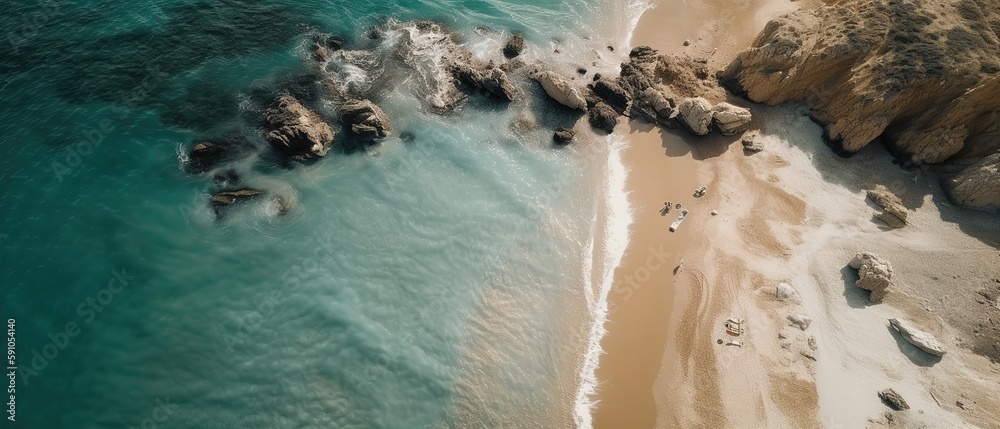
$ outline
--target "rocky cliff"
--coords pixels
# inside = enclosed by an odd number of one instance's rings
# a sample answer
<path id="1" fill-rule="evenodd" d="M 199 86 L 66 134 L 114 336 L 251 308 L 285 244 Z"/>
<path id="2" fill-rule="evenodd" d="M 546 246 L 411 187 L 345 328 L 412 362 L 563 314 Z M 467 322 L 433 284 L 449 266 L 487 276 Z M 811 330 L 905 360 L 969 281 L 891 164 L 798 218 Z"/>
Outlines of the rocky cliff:
<path id="1" fill-rule="evenodd" d="M 916 165 L 941 163 L 953 157 L 982 158 L 1000 149 L 1000 0 L 878 0 L 842 2 L 812 10 L 803 10 L 770 22 L 749 48 L 741 53 L 720 75 L 720 81 L 732 91 L 769 106 L 790 101 L 805 101 L 811 109 L 813 117 L 825 127 L 825 136 L 833 148 L 844 154 L 853 153 L 880 137 L 905 164 Z"/>

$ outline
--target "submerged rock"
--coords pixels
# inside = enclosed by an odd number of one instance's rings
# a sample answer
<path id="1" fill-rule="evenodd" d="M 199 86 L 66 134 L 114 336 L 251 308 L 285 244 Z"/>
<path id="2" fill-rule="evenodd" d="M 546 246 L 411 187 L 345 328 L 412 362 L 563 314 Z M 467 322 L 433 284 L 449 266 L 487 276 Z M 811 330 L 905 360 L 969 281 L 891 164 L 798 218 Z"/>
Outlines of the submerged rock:
<path id="1" fill-rule="evenodd" d="M 619 115 L 615 110 L 603 102 L 599 102 L 590 109 L 588 113 L 588 121 L 593 128 L 608 133 L 612 133 L 617 123 Z"/>
<path id="2" fill-rule="evenodd" d="M 264 192 L 259 190 L 247 188 L 242 189 L 223 191 L 214 194 L 211 199 L 212 205 L 217 208 L 229 206 L 237 203 L 251 200 L 264 194 Z"/>
<path id="3" fill-rule="evenodd" d="M 905 320 L 892 317 L 889 321 L 890 325 L 906 340 L 915 346 L 928 353 L 940 357 L 946 354 L 942 344 L 931 334 L 919 329 L 911 323 Z"/>
<path id="4" fill-rule="evenodd" d="M 892 284 L 892 268 L 888 261 L 873 253 L 864 252 L 856 255 L 850 263 L 851 267 L 858 270 L 859 278 L 856 282 L 856 285 L 871 292 L 869 299 L 871 303 L 878 303 L 882 301 Z"/>
<path id="5" fill-rule="evenodd" d="M 269 143 L 280 151 L 295 159 L 300 160 L 325 156 L 332 142 L 334 134 L 331 128 L 314 112 L 305 107 L 291 95 L 285 94 L 278 97 L 269 109 L 265 109 L 264 116 L 270 131 L 266 137 Z"/>
<path id="6" fill-rule="evenodd" d="M 565 145 L 570 143 L 574 140 L 575 136 L 575 132 L 571 129 L 563 128 L 557 128 L 554 133 L 553 138 L 554 142 L 561 145 Z"/>
<path id="7" fill-rule="evenodd" d="M 532 78 L 540 84 L 547 95 L 554 100 L 559 103 L 570 108 L 580 110 L 587 110 L 587 103 L 580 88 L 573 84 L 571 80 L 552 71 L 542 71 L 537 73 L 532 74 Z"/>
<path id="8" fill-rule="evenodd" d="M 509 59 L 516 57 L 520 55 L 524 48 L 524 40 L 523 35 L 519 33 L 516 33 L 508 40 L 503 48 L 503 53 L 505 57 Z"/>
<path id="9" fill-rule="evenodd" d="M 228 157 L 228 151 L 221 145 L 211 142 L 201 142 L 195 144 L 192 148 L 188 156 L 190 168 L 193 172 L 200 173 L 208 171 L 216 165 L 224 160 Z"/>
<path id="10" fill-rule="evenodd" d="M 383 110 L 369 100 L 361 100 L 353 99 L 345 102 L 339 109 L 341 121 L 343 122 L 346 129 L 350 130 L 352 135 L 367 144 L 373 143 L 375 140 L 387 137 L 394 130 L 391 122 Z"/>

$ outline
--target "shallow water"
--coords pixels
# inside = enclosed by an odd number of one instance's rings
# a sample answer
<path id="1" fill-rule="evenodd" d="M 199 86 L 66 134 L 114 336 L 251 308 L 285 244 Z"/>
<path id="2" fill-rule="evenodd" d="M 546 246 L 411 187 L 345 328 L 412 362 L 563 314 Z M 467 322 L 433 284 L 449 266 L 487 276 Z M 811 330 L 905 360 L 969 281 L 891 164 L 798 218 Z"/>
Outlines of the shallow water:
<path id="1" fill-rule="evenodd" d="M 544 59 L 569 74 L 582 64 L 594 70 L 615 70 L 618 57 L 603 46 L 623 47 L 631 9 L 602 0 L 518 1 L 280 2 L 228 2 L 20 2 L 8 5 L 0 23 L 11 30 L 0 51 L 0 130 L 4 136 L 0 203 L 3 316 L 16 319 L 18 368 L 17 419 L 22 427 L 115 428 L 153 422 L 159 427 L 572 427 L 586 349 L 602 288 L 593 271 L 594 232 L 606 197 L 609 139 L 585 135 L 578 146 L 559 150 L 551 146 L 551 128 L 575 119 L 540 99 L 524 81 L 527 101 L 502 108 L 474 96 L 455 112 L 439 116 L 426 107 L 420 73 L 395 62 L 391 34 L 418 18 L 446 23 L 481 58 L 496 58 L 509 31 L 524 31 L 530 45 L 525 61 Z M 288 168 L 271 157 L 257 120 L 261 102 L 315 72 L 306 48 L 310 33 L 320 31 L 346 37 L 349 49 L 363 48 L 379 55 L 380 77 L 355 75 L 390 115 L 398 132 L 370 152 L 332 153 L 318 162 Z M 196 140 L 234 133 L 248 139 L 255 151 L 232 165 L 249 185 L 268 194 L 215 220 L 207 199 L 215 187 L 210 176 L 185 173 L 183 152 Z M 538 127 L 516 132 L 510 123 L 525 110 L 537 117 Z M 280 217 L 270 200 L 277 195 L 292 203 L 291 213 Z M 391 36 L 372 41 L 363 35 L 375 25 L 389 29 Z M 321 94 L 310 102 L 322 113 L 334 107 Z"/>

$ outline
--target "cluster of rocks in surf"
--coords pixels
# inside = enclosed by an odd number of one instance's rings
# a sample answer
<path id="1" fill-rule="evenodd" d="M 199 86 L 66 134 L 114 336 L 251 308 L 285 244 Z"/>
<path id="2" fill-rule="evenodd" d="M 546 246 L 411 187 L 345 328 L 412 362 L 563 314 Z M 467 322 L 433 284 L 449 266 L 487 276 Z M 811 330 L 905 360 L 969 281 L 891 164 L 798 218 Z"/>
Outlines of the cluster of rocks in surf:
<path id="1" fill-rule="evenodd" d="M 622 116 L 669 128 L 683 128 L 702 136 L 714 130 L 727 137 L 746 131 L 751 119 L 749 110 L 723 102 L 711 103 L 725 95 L 702 61 L 663 55 L 648 47 L 633 48 L 616 77 L 594 74 L 592 79 L 579 79 L 589 71 L 579 66 L 575 77 L 561 74 L 539 60 L 529 67 L 523 60 L 525 51 L 531 49 L 521 34 L 512 34 L 490 60 L 473 54 L 457 34 L 438 23 L 427 21 L 398 22 L 391 20 L 365 34 L 372 49 L 353 49 L 354 43 L 326 34 L 315 34 L 305 41 L 304 60 L 311 72 L 285 82 L 284 90 L 261 100 L 256 128 L 270 147 L 270 157 L 287 166 L 320 160 L 336 147 L 348 152 L 373 146 L 394 133 L 393 121 L 378 103 L 385 101 L 386 93 L 406 73 L 418 97 L 433 114 L 448 114 L 474 96 L 503 108 L 513 103 L 531 106 L 524 93 L 538 91 L 530 82 L 537 82 L 541 92 L 556 103 L 578 112 L 598 133 L 611 133 Z M 187 165 L 189 172 L 214 177 L 215 188 L 209 201 L 219 217 L 230 207 L 268 195 L 268 191 L 252 187 L 231 165 L 255 149 L 246 137 L 216 139 L 200 139 L 188 150 Z M 566 124 L 552 127 L 552 143 L 558 147 L 579 140 L 579 130 Z M 534 119 L 524 109 L 515 120 L 524 123 L 516 129 L 537 129 Z M 292 209 L 287 197 L 279 195 L 271 199 L 281 215 Z"/>
<path id="2" fill-rule="evenodd" d="M 574 79 L 543 69 L 535 69 L 531 76 L 553 100 L 569 108 L 587 112 L 589 124 L 595 129 L 608 133 L 613 132 L 619 117 L 623 116 L 672 129 L 682 127 L 697 135 L 708 135 L 713 129 L 725 136 L 732 136 L 747 131 L 752 119 L 750 110 L 724 102 L 712 103 L 704 97 L 720 98 L 721 91 L 712 76 L 690 65 L 698 63 L 692 59 L 659 54 L 656 50 L 644 45 L 631 50 L 628 60 L 623 63 L 618 77 L 595 75 L 593 81 L 584 86 L 577 84 Z"/>

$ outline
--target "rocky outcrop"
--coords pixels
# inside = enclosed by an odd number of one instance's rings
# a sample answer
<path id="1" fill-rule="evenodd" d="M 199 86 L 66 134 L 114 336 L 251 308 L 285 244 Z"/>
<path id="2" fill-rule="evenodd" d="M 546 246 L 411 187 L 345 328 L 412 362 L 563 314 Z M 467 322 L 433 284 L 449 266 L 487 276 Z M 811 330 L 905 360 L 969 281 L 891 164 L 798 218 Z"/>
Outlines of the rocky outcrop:
<path id="1" fill-rule="evenodd" d="M 672 118 L 675 113 L 673 102 L 664 95 L 664 93 L 652 87 L 648 87 L 633 96 L 633 102 L 631 108 L 631 116 L 634 118 L 644 119 L 649 122 L 655 124 L 668 128 L 676 128 L 676 123 Z"/>
<path id="2" fill-rule="evenodd" d="M 954 176 L 943 179 L 942 184 L 950 200 L 955 203 L 964 206 L 977 209 L 994 210 L 1000 209 L 1000 153 L 996 153 L 981 160 L 975 164 L 966 168 L 960 173 Z"/>
<path id="3" fill-rule="evenodd" d="M 908 211 L 903 205 L 901 199 L 883 185 L 876 185 L 874 189 L 867 191 L 867 196 L 875 203 L 884 208 L 883 212 L 875 215 L 890 226 L 894 228 L 900 228 L 905 227 Z"/>
<path id="4" fill-rule="evenodd" d="M 575 132 L 571 129 L 563 128 L 557 128 L 553 135 L 553 141 L 557 144 L 562 145 L 566 145 L 570 143 L 574 140 L 575 136 Z"/>
<path id="5" fill-rule="evenodd" d="M 290 95 L 286 94 L 278 97 L 269 109 L 265 110 L 264 115 L 269 131 L 266 137 L 268 142 L 280 151 L 295 159 L 300 160 L 325 156 L 332 142 L 334 134 L 331 128 L 314 112 L 305 107 Z"/>
<path id="6" fill-rule="evenodd" d="M 608 133 L 612 133 L 617 123 L 619 115 L 613 108 L 602 102 L 598 102 L 588 111 L 588 121 L 593 128 Z"/>
<path id="7" fill-rule="evenodd" d="M 632 98 L 631 93 L 615 81 L 607 78 L 600 78 L 589 86 L 594 95 L 611 107 L 620 114 L 628 115 L 629 109 L 631 106 Z"/>
<path id="8" fill-rule="evenodd" d="M 726 102 L 720 102 L 714 107 L 713 122 L 714 128 L 721 134 L 725 136 L 733 136 L 737 134 L 745 132 L 748 128 L 751 121 L 751 113 L 748 109 L 736 106 Z"/>
<path id="9" fill-rule="evenodd" d="M 896 392 L 892 389 L 886 389 L 878 392 L 878 396 L 884 404 L 894 410 L 899 411 L 905 410 L 910 408 L 904 399 Z"/>
<path id="10" fill-rule="evenodd" d="M 374 143 L 378 139 L 387 137 L 394 130 L 391 122 L 383 110 L 369 100 L 349 100 L 339 107 L 340 116 L 345 128 L 349 130 L 353 136 L 366 144 Z"/>
<path id="11" fill-rule="evenodd" d="M 711 131 L 711 127 L 713 123 L 714 113 L 711 104 L 703 98 L 698 97 L 696 98 L 684 98 L 678 105 L 678 112 L 677 116 L 683 126 L 695 135 L 706 135 Z"/>
<path id="12" fill-rule="evenodd" d="M 892 268 L 889 262 L 872 253 L 865 252 L 856 255 L 850 263 L 850 266 L 858 271 L 859 278 L 856 282 L 857 287 L 870 291 L 869 301 L 873 303 L 878 303 L 882 301 L 892 284 Z"/>
<path id="13" fill-rule="evenodd" d="M 509 79 L 506 73 L 492 62 L 485 64 L 479 64 L 467 59 L 455 59 L 449 67 L 455 78 L 469 87 L 482 90 L 492 97 L 505 102 L 511 102 L 517 98 L 518 92 Z"/>
<path id="14" fill-rule="evenodd" d="M 578 87 L 571 80 L 552 71 L 540 71 L 531 75 L 532 78 L 540 84 L 547 95 L 557 102 L 572 109 L 583 110 L 587 110 L 587 103 L 583 95 L 583 91 Z"/>
<path id="15" fill-rule="evenodd" d="M 524 39 L 522 34 L 516 33 L 507 41 L 502 50 L 505 57 L 509 59 L 516 57 L 520 55 L 524 48 Z"/>
<path id="16" fill-rule="evenodd" d="M 1000 0 L 915 1 L 877 0 L 840 2 L 832 6 L 804 9 L 769 22 L 750 48 L 740 53 L 718 77 L 729 89 L 752 100 L 770 105 L 788 102 L 806 102 L 815 120 L 824 125 L 827 142 L 841 154 L 853 153 L 880 137 L 905 165 L 941 163 L 954 156 L 980 158 L 998 150 L 1000 142 L 995 136 L 1000 130 L 1000 37 Z"/>
<path id="17" fill-rule="evenodd" d="M 890 318 L 889 322 L 893 329 L 899 332 L 904 339 L 918 348 L 930 354 L 941 357 L 946 354 L 942 344 L 931 334 L 919 329 L 911 323 L 905 320 L 896 318 Z"/>

